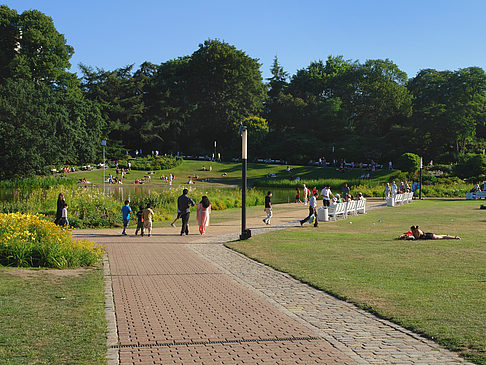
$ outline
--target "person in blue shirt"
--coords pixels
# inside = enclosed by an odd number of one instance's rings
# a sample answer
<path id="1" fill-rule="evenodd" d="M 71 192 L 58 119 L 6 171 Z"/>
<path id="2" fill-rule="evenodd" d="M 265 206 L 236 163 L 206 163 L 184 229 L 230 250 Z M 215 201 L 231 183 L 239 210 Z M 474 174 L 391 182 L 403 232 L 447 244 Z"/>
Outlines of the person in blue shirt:
<path id="1" fill-rule="evenodd" d="M 130 202 L 127 200 L 126 199 L 125 204 L 122 208 L 123 224 L 123 230 L 122 235 L 127 235 L 126 230 L 127 226 L 128 227 L 130 216 L 131 211 L 132 211 L 129 205 Z"/>

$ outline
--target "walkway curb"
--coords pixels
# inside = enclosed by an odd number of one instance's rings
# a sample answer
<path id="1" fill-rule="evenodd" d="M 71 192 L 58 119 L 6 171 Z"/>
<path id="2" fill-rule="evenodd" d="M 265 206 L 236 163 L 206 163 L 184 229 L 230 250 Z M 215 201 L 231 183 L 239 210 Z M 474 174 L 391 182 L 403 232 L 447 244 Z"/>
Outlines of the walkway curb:
<path id="1" fill-rule="evenodd" d="M 107 352 L 106 356 L 107 360 L 107 365 L 119 365 L 119 341 L 116 320 L 116 316 L 111 275 L 108 255 L 105 251 L 103 258 L 104 281 L 105 297 L 105 315 L 107 326 Z"/>

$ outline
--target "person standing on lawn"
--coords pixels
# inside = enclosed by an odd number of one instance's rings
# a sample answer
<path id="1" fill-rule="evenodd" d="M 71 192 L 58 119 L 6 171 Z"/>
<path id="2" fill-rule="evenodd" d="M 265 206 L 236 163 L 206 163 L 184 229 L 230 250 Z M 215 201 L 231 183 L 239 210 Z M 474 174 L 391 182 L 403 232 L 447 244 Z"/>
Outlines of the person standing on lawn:
<path id="1" fill-rule="evenodd" d="M 312 216 L 313 218 L 314 216 L 314 227 L 318 227 L 317 207 L 317 200 L 318 194 L 317 192 L 310 198 L 309 205 L 309 215 L 304 219 L 300 221 L 301 226 L 306 222 L 310 220 Z"/>
<path id="2" fill-rule="evenodd" d="M 188 235 L 189 233 L 188 227 L 188 223 L 190 216 L 190 208 L 194 206 L 195 206 L 195 202 L 190 198 L 188 196 L 188 190 L 184 188 L 182 195 L 178 197 L 178 209 L 181 215 L 182 222 L 182 226 L 180 235 L 182 236 L 184 234 Z"/>
<path id="3" fill-rule="evenodd" d="M 122 208 L 123 228 L 122 236 L 123 235 L 127 235 L 126 230 L 129 224 L 130 215 L 131 211 L 132 211 L 130 205 L 129 207 L 129 202 L 130 201 L 126 200 L 123 207 Z"/>
<path id="4" fill-rule="evenodd" d="M 267 217 L 262 221 L 266 224 L 269 225 L 271 224 L 271 219 L 273 215 L 272 210 L 272 206 L 271 202 L 272 192 L 270 191 L 269 190 L 265 198 L 265 207 L 264 211 L 267 213 Z"/>

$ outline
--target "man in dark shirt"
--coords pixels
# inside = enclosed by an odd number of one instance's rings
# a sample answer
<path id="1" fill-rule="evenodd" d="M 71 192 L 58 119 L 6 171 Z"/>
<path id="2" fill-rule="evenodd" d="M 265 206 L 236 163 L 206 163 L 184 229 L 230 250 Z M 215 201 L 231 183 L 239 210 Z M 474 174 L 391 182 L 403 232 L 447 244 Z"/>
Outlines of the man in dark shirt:
<path id="1" fill-rule="evenodd" d="M 181 215 L 182 222 L 182 226 L 180 235 L 182 236 L 184 233 L 187 235 L 189 234 L 188 227 L 188 223 L 190 215 L 190 207 L 195 206 L 195 202 L 190 198 L 187 195 L 189 190 L 185 189 L 184 188 L 182 195 L 178 197 L 178 209 Z"/>
<path id="2" fill-rule="evenodd" d="M 343 193 L 342 197 L 347 200 L 348 196 L 350 193 L 350 188 L 349 188 L 347 183 L 344 183 L 344 185 L 342 189 L 342 193 Z"/>
<path id="3" fill-rule="evenodd" d="M 265 198 L 265 212 L 267 213 L 267 217 L 262 221 L 266 224 L 269 225 L 273 214 L 272 213 L 272 208 L 271 201 L 272 193 L 270 190 L 267 194 L 267 195 Z"/>

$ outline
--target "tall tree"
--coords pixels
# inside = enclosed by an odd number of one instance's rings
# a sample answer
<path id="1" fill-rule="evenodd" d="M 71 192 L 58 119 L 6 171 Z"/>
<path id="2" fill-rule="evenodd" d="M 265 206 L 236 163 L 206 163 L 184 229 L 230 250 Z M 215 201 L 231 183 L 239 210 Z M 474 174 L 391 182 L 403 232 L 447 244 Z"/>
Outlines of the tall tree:
<path id="1" fill-rule="evenodd" d="M 460 153 L 466 151 L 467 143 L 474 140 L 477 128 L 486 124 L 486 76 L 483 69 L 475 67 L 453 71 L 438 71 L 431 69 L 421 70 L 416 77 L 409 81 L 408 87 L 413 95 L 414 112 L 411 119 L 415 126 L 421 133 L 420 142 L 429 158 L 438 159 L 443 154 L 450 152 Z"/>
<path id="2" fill-rule="evenodd" d="M 0 80 L 12 77 L 31 80 L 37 83 L 42 82 L 59 86 L 66 86 L 71 87 L 77 85 L 77 79 L 75 75 L 65 70 L 71 66 L 69 61 L 74 52 L 73 46 L 67 45 L 63 35 L 57 31 L 51 18 L 37 10 L 28 10 L 19 15 L 15 10 L 11 10 L 5 5 L 0 5 L 0 12 L 0 66 Z"/>
<path id="3" fill-rule="evenodd" d="M 192 55 L 189 62 L 188 83 L 188 92 L 190 103 L 195 106 L 195 110 L 191 113 L 190 130 L 192 135 L 191 142 L 192 146 L 202 152 L 208 151 L 214 140 L 218 140 L 223 149 L 229 149 L 228 141 L 230 141 L 233 131 L 233 123 L 251 115 L 259 115 L 262 110 L 267 88 L 263 83 L 258 60 L 250 57 L 242 51 L 227 43 L 217 40 L 206 40 Z"/>

